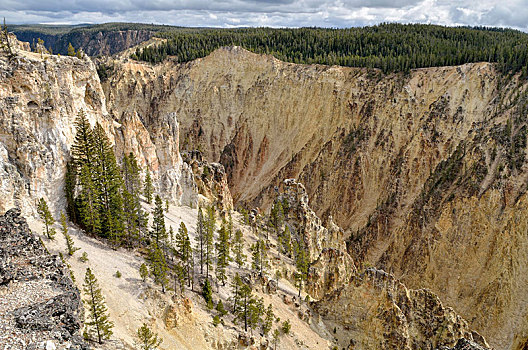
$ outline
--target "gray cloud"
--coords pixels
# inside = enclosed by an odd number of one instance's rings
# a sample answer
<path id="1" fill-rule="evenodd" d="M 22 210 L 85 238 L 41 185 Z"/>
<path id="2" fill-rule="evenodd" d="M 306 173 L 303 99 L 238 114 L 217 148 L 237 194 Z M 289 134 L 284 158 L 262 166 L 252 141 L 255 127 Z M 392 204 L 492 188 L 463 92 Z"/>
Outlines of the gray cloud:
<path id="1" fill-rule="evenodd" d="M 376 24 L 381 22 L 424 23 L 432 23 L 446 25 L 478 25 L 511 27 L 528 31 L 528 0 L 426 0 L 213 0 L 78 0 L 74 1 L 54 0 L 0 0 L 0 15 L 5 16 L 9 23 L 95 23 L 123 21 L 191 26 L 211 26 L 218 27 L 251 26 L 296 27 L 305 26 L 345 27 Z"/>

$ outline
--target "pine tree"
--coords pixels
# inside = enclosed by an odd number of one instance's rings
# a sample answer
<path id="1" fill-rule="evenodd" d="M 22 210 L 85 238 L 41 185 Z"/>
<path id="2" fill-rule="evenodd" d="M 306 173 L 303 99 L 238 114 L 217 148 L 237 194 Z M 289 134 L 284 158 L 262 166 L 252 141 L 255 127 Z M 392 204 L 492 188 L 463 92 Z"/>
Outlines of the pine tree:
<path id="1" fill-rule="evenodd" d="M 152 332 L 146 323 L 143 323 L 142 327 L 137 330 L 137 336 L 139 340 L 138 344 L 141 350 L 152 350 L 157 349 L 163 340 L 159 338 L 157 333 Z"/>
<path id="2" fill-rule="evenodd" d="M 90 268 L 87 268 L 85 276 L 84 288 L 84 292 L 87 297 L 85 301 L 88 308 L 88 316 L 85 324 L 87 328 L 86 334 L 91 337 L 97 334 L 97 341 L 101 344 L 104 339 L 108 339 L 112 334 L 112 329 L 114 325 L 109 319 L 108 311 L 100 288 L 99 288 L 97 280 Z"/>
<path id="3" fill-rule="evenodd" d="M 71 43 L 68 44 L 67 52 L 68 56 L 71 56 L 72 57 L 76 55 L 76 51 L 75 50 Z"/>
<path id="4" fill-rule="evenodd" d="M 252 255 L 252 268 L 257 272 L 262 275 L 264 275 L 268 267 L 268 259 L 267 255 L 268 249 L 264 241 L 261 239 L 253 244 L 251 247 Z"/>
<path id="5" fill-rule="evenodd" d="M 192 262 L 193 256 L 191 244 L 187 229 L 183 221 L 182 221 L 175 240 L 175 244 L 177 249 L 177 256 L 181 261 L 185 280 L 188 281 L 188 285 L 191 286 L 193 264 Z"/>
<path id="6" fill-rule="evenodd" d="M 75 167 L 79 170 L 85 164 L 91 166 L 93 162 L 93 158 L 95 153 L 94 145 L 93 132 L 84 110 L 80 109 L 75 122 L 76 133 L 74 142 L 71 148 L 71 151 Z"/>
<path id="7" fill-rule="evenodd" d="M 295 252 L 296 276 L 296 280 L 297 286 L 299 290 L 298 296 L 300 297 L 304 281 L 306 281 L 308 272 L 308 259 L 304 245 L 302 241 L 300 241 L 295 245 Z"/>
<path id="8" fill-rule="evenodd" d="M 271 211 L 270 216 L 270 220 L 273 227 L 277 236 L 278 236 L 282 226 L 284 218 L 284 214 L 281 201 L 277 200 L 274 204 Z"/>
<path id="9" fill-rule="evenodd" d="M 175 240 L 176 240 L 174 233 L 173 227 L 171 225 L 169 228 L 169 234 L 168 234 L 170 242 L 172 243 L 170 244 L 175 244 Z"/>
<path id="10" fill-rule="evenodd" d="M 262 329 L 264 335 L 267 335 L 272 328 L 275 317 L 273 310 L 273 308 L 271 304 L 269 304 L 267 310 L 266 308 L 265 318 L 263 322 Z"/>
<path id="11" fill-rule="evenodd" d="M 150 271 L 154 278 L 154 283 L 161 285 L 163 294 L 165 290 L 168 283 L 168 269 L 166 261 L 165 256 L 161 248 L 155 243 L 154 243 L 149 253 L 149 257 Z"/>
<path id="12" fill-rule="evenodd" d="M 258 299 L 251 298 L 253 299 L 250 300 L 249 309 L 248 326 L 250 327 L 252 331 L 256 328 L 258 324 L 262 323 L 262 316 L 264 313 L 264 305 L 263 300 L 262 298 Z"/>
<path id="13" fill-rule="evenodd" d="M 156 195 L 155 200 L 155 207 L 153 211 L 153 222 L 151 232 L 151 236 L 155 244 L 159 246 L 162 242 L 163 244 L 167 238 L 167 233 L 166 229 L 164 216 L 163 205 L 162 201 L 159 195 Z"/>
<path id="14" fill-rule="evenodd" d="M 242 268 L 244 265 L 247 257 L 244 253 L 243 248 L 244 248 L 244 244 L 242 232 L 241 230 L 237 230 L 234 236 L 234 240 L 232 244 L 233 246 L 234 259 L 237 264 L 238 268 Z"/>
<path id="15" fill-rule="evenodd" d="M 142 263 L 139 269 L 140 277 L 142 278 L 143 282 L 145 282 L 148 275 L 148 269 L 145 263 Z"/>
<path id="16" fill-rule="evenodd" d="M 79 195 L 77 199 L 80 221 L 81 226 L 89 232 L 93 234 L 99 234 L 101 226 L 100 221 L 100 201 L 99 190 L 93 180 L 93 174 L 89 165 L 86 163 L 81 166 L 79 178 L 79 184 L 80 186 Z"/>
<path id="17" fill-rule="evenodd" d="M 216 244 L 217 261 L 216 270 L 216 275 L 219 282 L 224 286 L 227 278 L 226 271 L 230 258 L 229 234 L 227 226 L 227 222 L 224 221 L 221 226 L 219 230 L 219 236 L 218 241 Z"/>
<path id="18" fill-rule="evenodd" d="M 109 237 L 113 240 L 114 244 L 119 244 L 124 231 L 123 222 L 124 213 L 123 212 L 123 200 L 121 194 L 122 182 L 121 175 L 116 160 L 115 156 L 106 133 L 100 124 L 96 123 L 93 132 L 95 155 L 95 167 L 93 168 L 95 176 L 94 182 L 99 189 L 100 203 L 101 232 L 104 237 Z"/>
<path id="19" fill-rule="evenodd" d="M 72 256 L 76 251 L 80 249 L 80 248 L 74 246 L 74 242 L 68 232 L 68 228 L 66 216 L 63 211 L 62 213 L 61 211 L 61 217 L 60 217 L 62 232 L 66 240 L 67 252 L 69 256 Z"/>
<path id="20" fill-rule="evenodd" d="M 229 242 L 231 242 L 233 238 L 233 225 L 232 216 L 231 212 L 229 212 L 227 224 L 227 229 Z"/>
<path id="21" fill-rule="evenodd" d="M 147 169 L 145 179 L 144 188 L 144 192 L 143 192 L 146 199 L 147 203 L 151 204 L 152 200 L 153 190 L 153 186 L 151 177 L 150 172 L 147 164 Z"/>
<path id="22" fill-rule="evenodd" d="M 277 346 L 280 342 L 280 332 L 278 328 L 276 328 L 273 332 L 273 338 L 274 350 L 278 349 L 277 348 Z"/>
<path id="23" fill-rule="evenodd" d="M 281 236 L 281 240 L 283 252 L 288 256 L 291 256 L 292 250 L 291 240 L 291 236 L 290 231 L 288 226 L 286 226 Z"/>
<path id="24" fill-rule="evenodd" d="M 213 245 L 215 226 L 214 208 L 211 206 L 207 208 L 207 217 L 205 221 L 205 243 L 204 241 L 205 249 L 205 258 L 204 262 L 206 266 L 206 275 L 209 279 L 209 269 L 212 263 Z"/>
<path id="25" fill-rule="evenodd" d="M 238 312 L 238 308 L 240 300 L 240 291 L 243 284 L 238 272 L 237 272 L 234 277 L 231 284 L 232 291 L 233 297 L 232 295 L 233 305 L 233 309 L 232 313 L 236 315 Z"/>
<path id="26" fill-rule="evenodd" d="M 71 148 L 73 160 L 71 168 L 77 172 L 78 190 L 79 195 L 75 200 L 76 212 L 78 212 L 77 223 L 92 234 L 100 234 L 100 211 L 101 211 L 99 186 L 95 183 L 95 143 L 93 131 L 87 119 L 85 112 L 81 109 L 79 110 L 77 118 L 75 122 L 76 132 L 74 143 Z M 75 193 L 75 189 L 69 189 L 70 193 Z"/>
<path id="27" fill-rule="evenodd" d="M 210 282 L 209 279 L 205 279 L 205 281 L 202 288 L 202 295 L 204 298 L 208 307 L 208 308 L 212 309 L 214 305 L 213 303 L 212 296 L 212 287 Z"/>
<path id="28" fill-rule="evenodd" d="M 125 231 L 124 242 L 126 246 L 130 248 L 134 246 L 135 242 L 139 244 L 140 240 L 140 226 L 141 208 L 136 204 L 134 196 L 125 188 L 122 193 L 123 199 L 123 205 L 124 227 Z"/>
<path id="29" fill-rule="evenodd" d="M 245 333 L 248 329 L 248 326 L 252 325 L 255 319 L 255 305 L 257 302 L 253 296 L 251 287 L 245 283 L 241 283 L 240 288 L 238 294 L 238 305 L 236 309 L 236 320 L 243 321 Z"/>
<path id="30" fill-rule="evenodd" d="M 205 232 L 206 232 L 202 209 L 198 207 L 198 213 L 196 229 L 196 251 L 199 252 L 200 269 L 200 273 L 203 274 L 203 270 L 205 254 Z"/>
<path id="31" fill-rule="evenodd" d="M 127 237 L 126 238 L 126 242 L 129 247 L 135 242 L 139 243 L 141 239 L 141 233 L 142 219 L 144 215 L 140 200 L 141 186 L 140 170 L 133 152 L 128 155 L 125 155 L 123 159 L 123 165 L 122 169 L 124 189 L 123 190 L 123 210 L 125 221 L 124 223 Z"/>
<path id="32" fill-rule="evenodd" d="M 222 300 L 219 300 L 216 307 L 216 312 L 217 310 L 220 316 L 221 317 L 225 316 L 227 313 L 223 304 Z"/>
<path id="33" fill-rule="evenodd" d="M 135 155 L 131 152 L 123 157 L 123 179 L 125 188 L 129 192 L 135 197 L 139 198 L 142 190 L 142 184 L 140 174 L 140 168 L 137 162 Z"/>
<path id="34" fill-rule="evenodd" d="M 186 274 L 185 269 L 181 262 L 177 262 L 174 266 L 174 271 L 175 285 L 174 289 L 175 291 L 177 290 L 176 286 L 176 282 L 179 285 L 181 294 L 183 294 L 185 287 Z"/>
<path id="35" fill-rule="evenodd" d="M 75 189 L 77 181 L 77 170 L 72 159 L 66 163 L 65 184 L 64 188 L 67 206 L 66 210 L 69 218 L 73 223 L 79 223 L 78 218 L 78 214 L 75 201 Z"/>
<path id="36" fill-rule="evenodd" d="M 44 223 L 46 232 L 46 236 L 51 240 L 54 239 L 55 231 L 55 230 L 52 226 L 55 222 L 55 221 L 44 198 L 41 198 L 38 203 L 37 208 L 37 212 Z"/>

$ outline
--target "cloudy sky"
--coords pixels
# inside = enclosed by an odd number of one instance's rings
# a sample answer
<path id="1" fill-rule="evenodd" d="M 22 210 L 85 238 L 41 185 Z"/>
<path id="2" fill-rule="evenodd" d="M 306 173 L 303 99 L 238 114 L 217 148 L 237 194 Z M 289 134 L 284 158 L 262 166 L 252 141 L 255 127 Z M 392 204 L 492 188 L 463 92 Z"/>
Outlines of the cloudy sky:
<path id="1" fill-rule="evenodd" d="M 528 31 L 528 0 L 286 0 L 0 0 L 0 15 L 6 17 L 7 23 L 68 23 L 136 22 L 190 26 L 209 26 L 222 27 L 245 26 L 297 27 L 304 26 L 343 27 L 368 25 L 382 22 L 429 23 L 448 25 L 477 25 L 510 27 Z"/>

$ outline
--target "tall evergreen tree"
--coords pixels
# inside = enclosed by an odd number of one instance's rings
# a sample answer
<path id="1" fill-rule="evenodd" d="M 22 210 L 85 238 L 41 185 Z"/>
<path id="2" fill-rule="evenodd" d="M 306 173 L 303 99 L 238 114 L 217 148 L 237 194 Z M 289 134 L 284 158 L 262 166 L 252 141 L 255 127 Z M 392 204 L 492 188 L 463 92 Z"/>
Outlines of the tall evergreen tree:
<path id="1" fill-rule="evenodd" d="M 244 246 L 243 235 L 241 230 L 237 230 L 234 235 L 234 239 L 232 245 L 233 247 L 234 259 L 238 267 L 238 268 L 242 268 L 244 265 L 246 261 L 247 256 L 245 255 L 243 250 Z"/>
<path id="2" fill-rule="evenodd" d="M 291 235 L 290 230 L 288 226 L 287 225 L 281 235 L 281 242 L 282 246 L 281 248 L 284 253 L 288 256 L 291 256 L 292 252 Z"/>
<path id="3" fill-rule="evenodd" d="M 153 332 L 145 322 L 137 331 L 137 336 L 139 340 L 138 344 L 141 350 L 154 350 L 158 348 L 163 341 L 162 339 L 158 337 L 158 334 Z"/>
<path id="4" fill-rule="evenodd" d="M 226 269 L 229 263 L 230 257 L 230 245 L 229 238 L 228 225 L 226 221 L 224 220 L 218 232 L 219 236 L 218 240 L 216 244 L 216 263 L 216 275 L 219 282 L 224 286 L 227 278 Z"/>
<path id="5" fill-rule="evenodd" d="M 68 56 L 72 56 L 70 57 L 76 56 L 76 52 L 74 48 L 70 42 L 68 45 L 67 52 Z"/>
<path id="6" fill-rule="evenodd" d="M 266 245 L 264 241 L 260 239 L 251 246 L 252 256 L 252 268 L 257 272 L 264 275 L 269 265 L 268 260 L 267 254 L 268 250 Z"/>
<path id="7" fill-rule="evenodd" d="M 141 239 L 140 228 L 140 221 L 142 217 L 142 211 L 141 206 L 137 204 L 133 195 L 125 188 L 122 193 L 123 199 L 123 204 L 124 230 L 125 234 L 123 238 L 124 244 L 130 248 L 134 246 L 135 243 L 139 244 Z"/>
<path id="8" fill-rule="evenodd" d="M 267 310 L 266 308 L 265 318 L 262 326 L 262 330 L 265 336 L 266 335 L 271 331 L 273 324 L 274 319 L 275 321 L 275 316 L 273 310 L 273 308 L 271 304 L 269 304 Z"/>
<path id="9" fill-rule="evenodd" d="M 303 285 L 307 278 L 309 265 L 307 253 L 302 240 L 301 240 L 296 243 L 295 248 L 295 253 L 296 275 L 296 281 L 299 292 L 297 293 L 300 298 Z"/>
<path id="10" fill-rule="evenodd" d="M 262 324 L 262 316 L 264 313 L 264 305 L 263 300 L 262 298 L 258 299 L 256 298 L 252 298 L 254 299 L 250 300 L 249 309 L 248 326 L 251 328 L 252 332 L 261 322 Z"/>
<path id="11" fill-rule="evenodd" d="M 136 158 L 134 154 L 131 152 L 123 157 L 123 177 L 124 185 L 127 191 L 132 194 L 135 198 L 137 197 L 139 202 L 139 196 L 142 190 L 142 183 L 140 175 L 141 170 L 139 166 Z"/>
<path id="12" fill-rule="evenodd" d="M 112 329 L 114 325 L 109 319 L 108 311 L 102 293 L 95 276 L 92 272 L 90 268 L 87 268 L 85 276 L 84 286 L 84 292 L 87 297 L 85 301 L 88 308 L 88 316 L 85 324 L 87 328 L 86 334 L 90 337 L 97 336 L 97 341 L 101 344 L 104 339 L 108 339 L 112 334 Z"/>
<path id="13" fill-rule="evenodd" d="M 209 279 L 209 269 L 212 263 L 214 233 L 216 225 L 215 223 L 214 208 L 211 206 L 207 208 L 207 217 L 205 221 L 205 243 L 204 241 L 205 249 L 205 257 L 204 262 L 206 266 L 206 275 Z"/>
<path id="14" fill-rule="evenodd" d="M 255 309 L 255 305 L 258 301 L 253 296 L 251 287 L 247 284 L 241 283 L 239 291 L 238 307 L 237 305 L 236 310 L 236 320 L 240 321 L 244 323 L 244 329 L 247 333 L 248 327 L 252 325 L 255 319 L 254 315 Z"/>
<path id="15" fill-rule="evenodd" d="M 80 109 L 75 122 L 76 133 L 74 142 L 71 148 L 71 153 L 75 167 L 79 170 L 86 163 L 89 167 L 92 165 L 95 152 L 95 145 L 93 137 L 93 132 L 84 110 Z"/>
<path id="16" fill-rule="evenodd" d="M 161 285 L 163 294 L 165 290 L 168 283 L 168 268 L 164 253 L 160 247 L 154 242 L 150 250 L 149 255 L 150 272 L 154 278 L 155 283 Z"/>
<path id="17" fill-rule="evenodd" d="M 204 298 L 208 307 L 208 308 L 212 309 L 214 305 L 213 303 L 212 296 L 212 287 L 210 282 L 208 278 L 206 278 L 204 283 L 202 287 L 202 295 Z"/>
<path id="18" fill-rule="evenodd" d="M 276 328 L 273 332 L 273 336 L 272 334 L 273 339 L 274 349 L 272 350 L 276 350 L 277 348 L 277 346 L 280 342 L 280 332 L 278 328 Z"/>
<path id="19" fill-rule="evenodd" d="M 275 234 L 278 236 L 281 230 L 284 218 L 284 214 L 281 201 L 280 200 L 276 200 L 272 208 L 270 215 L 270 219 L 272 226 L 275 230 Z"/>
<path id="20" fill-rule="evenodd" d="M 147 164 L 147 169 L 145 177 L 144 190 L 143 194 L 146 199 L 147 203 L 151 204 L 152 200 L 153 190 L 152 178 L 151 177 L 150 172 Z"/>
<path id="21" fill-rule="evenodd" d="M 160 196 L 156 194 L 155 201 L 155 206 L 153 210 L 153 222 L 151 232 L 151 237 L 155 244 L 158 246 L 163 243 L 164 243 L 167 238 L 167 233 L 165 223 L 163 207 L 163 203 Z"/>
<path id="22" fill-rule="evenodd" d="M 93 131 L 93 135 L 95 152 L 95 183 L 99 190 L 101 209 L 100 215 L 101 219 L 101 229 L 103 236 L 111 238 L 115 244 L 118 244 L 124 232 L 123 221 L 123 200 L 121 194 L 122 183 L 119 169 L 116 161 L 115 156 L 106 133 L 100 124 L 96 123 Z"/>
<path id="23" fill-rule="evenodd" d="M 78 250 L 81 248 L 75 247 L 73 239 L 71 237 L 68 232 L 68 228 L 66 216 L 63 211 L 62 213 L 61 211 L 61 217 L 60 217 L 62 232 L 66 240 L 67 252 L 68 255 L 71 256 Z"/>
<path id="24" fill-rule="evenodd" d="M 79 194 L 77 199 L 80 222 L 81 226 L 89 232 L 93 234 L 100 234 L 101 225 L 100 210 L 101 212 L 99 189 L 94 182 L 92 169 L 88 163 L 81 164 L 81 167 L 79 177 L 79 186 L 80 184 Z"/>
<path id="25" fill-rule="evenodd" d="M 205 238 L 206 232 L 204 219 L 202 210 L 199 206 L 198 213 L 196 229 L 196 250 L 199 254 L 200 269 L 200 273 L 203 274 L 204 261 L 205 255 L 205 243 L 206 239 Z"/>
<path id="26" fill-rule="evenodd" d="M 47 202 L 43 199 L 45 198 L 41 198 L 38 203 L 37 208 L 37 212 L 44 223 L 45 227 L 46 236 L 51 240 L 54 239 L 55 231 L 55 230 L 52 226 L 55 222 L 55 221 L 50 211 Z"/>
<path id="27" fill-rule="evenodd" d="M 240 291 L 243 284 L 238 272 L 237 272 L 234 277 L 231 284 L 233 305 L 233 314 L 236 315 L 238 314 L 239 308 L 238 309 L 241 295 Z"/>
<path id="28" fill-rule="evenodd" d="M 71 221 L 75 223 L 79 223 L 78 218 L 78 212 L 76 207 L 75 198 L 75 191 L 77 180 L 77 170 L 73 160 L 71 160 L 66 163 L 65 184 L 64 191 L 65 189 L 66 202 L 67 206 L 66 208 L 68 216 Z"/>
<path id="29" fill-rule="evenodd" d="M 141 279 L 142 277 L 143 282 L 145 282 L 149 272 L 147 267 L 144 262 L 140 266 L 139 271 Z"/>
<path id="30" fill-rule="evenodd" d="M 193 256 L 191 244 L 187 229 L 185 225 L 182 220 L 176 238 L 175 242 L 177 249 L 177 253 L 178 257 L 181 261 L 183 269 L 185 280 L 188 281 L 188 285 L 191 286 L 192 276 L 193 263 L 192 262 Z"/>
<path id="31" fill-rule="evenodd" d="M 181 294 L 183 294 L 185 287 L 186 274 L 185 269 L 181 262 L 177 262 L 174 266 L 174 273 L 175 285 L 174 290 L 176 291 L 177 290 L 176 283 L 179 285 Z"/>
<path id="32" fill-rule="evenodd" d="M 140 174 L 140 169 L 136 159 L 133 153 L 128 154 L 123 157 L 123 166 L 122 168 L 124 188 L 122 192 L 123 200 L 123 205 L 124 223 L 126 234 L 126 242 L 129 247 L 135 242 L 139 243 L 141 239 L 141 228 L 143 224 L 142 221 L 145 214 L 141 206 L 140 196 L 142 189 Z"/>

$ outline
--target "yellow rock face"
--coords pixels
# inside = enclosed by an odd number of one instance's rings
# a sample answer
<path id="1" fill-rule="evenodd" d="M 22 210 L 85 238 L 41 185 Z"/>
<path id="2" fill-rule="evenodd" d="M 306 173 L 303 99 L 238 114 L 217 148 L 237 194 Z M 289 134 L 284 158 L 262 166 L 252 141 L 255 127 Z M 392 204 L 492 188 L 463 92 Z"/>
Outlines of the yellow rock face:
<path id="1" fill-rule="evenodd" d="M 123 116 L 118 120 L 107 112 L 105 97 L 94 64 L 87 56 L 82 59 L 27 52 L 19 41 L 15 48 L 16 55 L 11 59 L 0 53 L 0 176 L 0 212 L 19 206 L 25 215 L 35 214 L 35 201 L 42 197 L 46 198 L 54 210 L 63 209 L 65 204 L 63 188 L 66 162 L 70 159 L 69 151 L 75 136 L 75 120 L 79 111 L 84 109 L 91 124 L 101 123 L 114 146 L 119 161 L 125 152 L 134 152 L 143 170 L 148 165 L 159 184 L 159 189 L 164 197 L 170 201 L 188 204 L 196 201 L 196 190 L 193 186 L 191 170 L 183 163 L 178 149 L 179 137 L 179 126 L 173 113 L 158 117 L 159 124 L 151 123 L 148 127 L 134 114 Z"/>
<path id="2" fill-rule="evenodd" d="M 274 189 L 286 178 L 295 178 L 305 185 L 313 210 L 323 219 L 331 214 L 335 222 L 348 233 L 348 251 L 356 263 L 374 265 L 392 272 L 410 288 L 428 287 L 453 308 L 498 349 L 518 348 L 528 335 L 526 289 L 526 234 L 523 230 L 527 164 L 522 159 L 512 168 L 512 140 L 526 131 L 518 101 L 526 87 L 515 79 L 505 79 L 488 63 L 414 70 L 408 77 L 400 74 L 384 76 L 377 72 L 360 69 L 284 63 L 268 56 L 256 55 L 236 47 L 217 50 L 207 57 L 185 64 L 166 63 L 154 66 L 128 61 L 118 65 L 116 73 L 105 85 L 108 109 L 115 117 L 134 113 L 146 126 L 169 113 L 175 113 L 181 126 L 180 149 L 200 149 L 209 161 L 221 162 L 225 167 L 234 201 L 250 203 L 266 208 L 275 195 Z M 520 148 L 525 149 L 522 139 L 517 138 Z"/>

